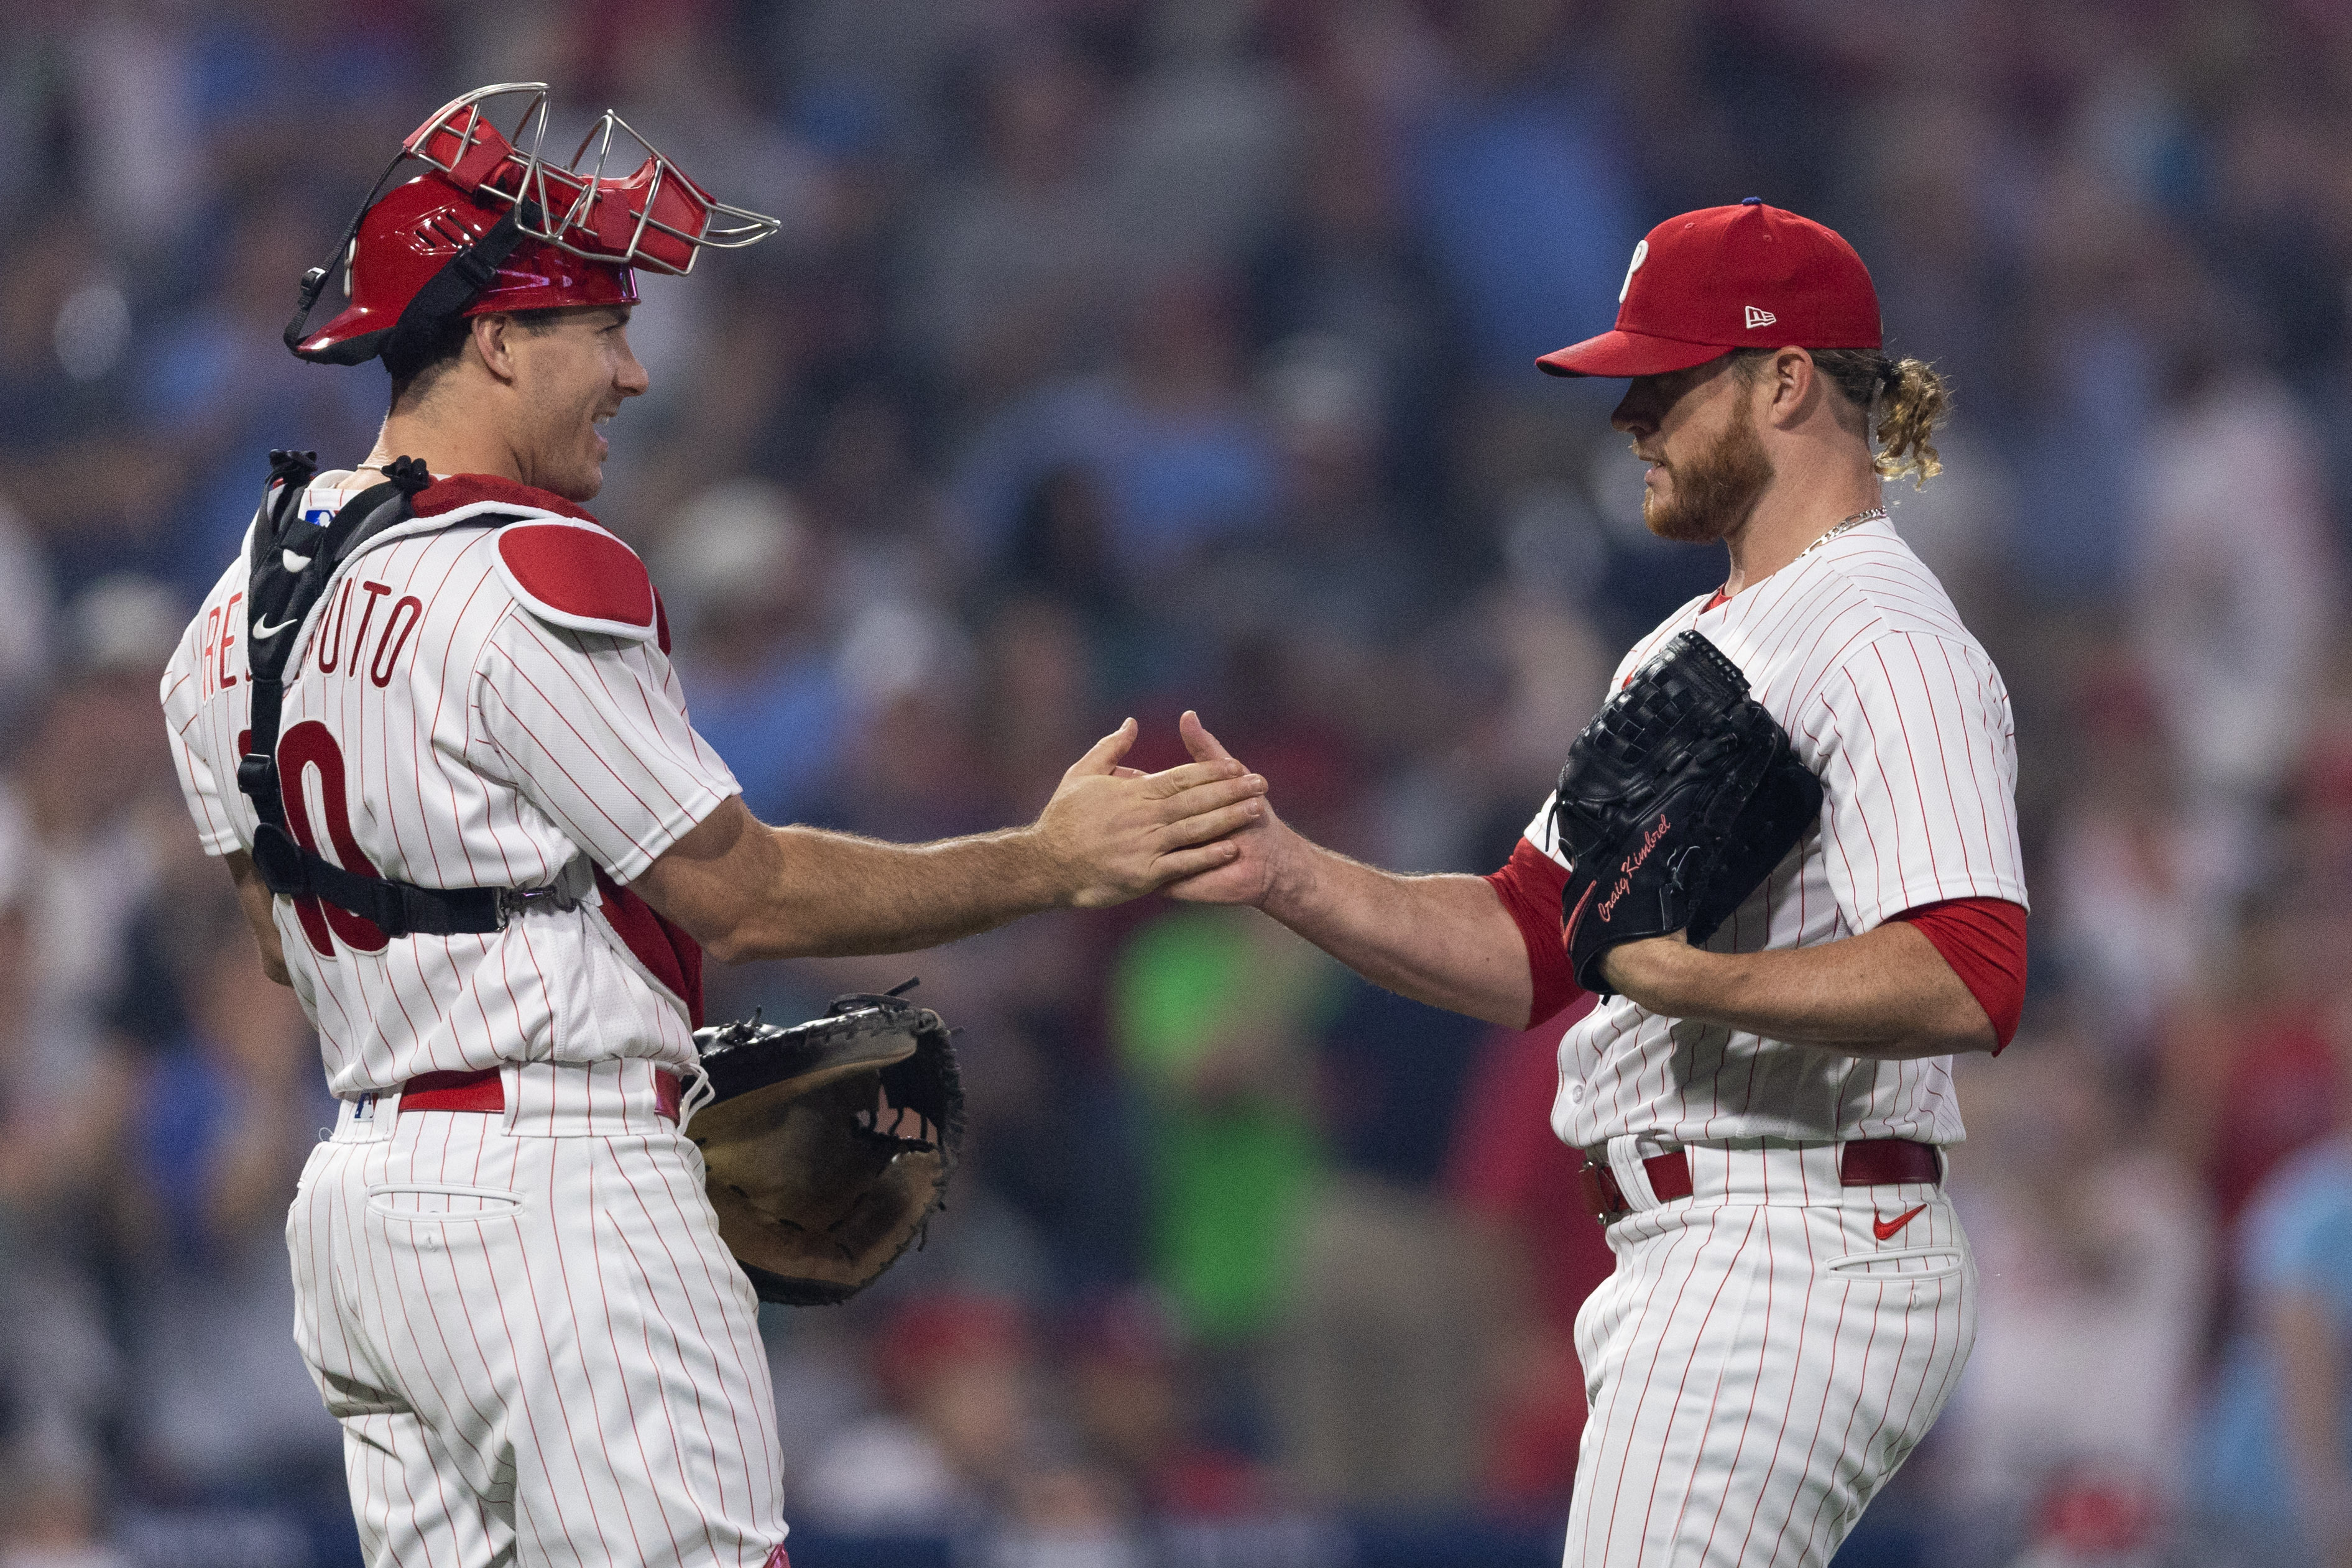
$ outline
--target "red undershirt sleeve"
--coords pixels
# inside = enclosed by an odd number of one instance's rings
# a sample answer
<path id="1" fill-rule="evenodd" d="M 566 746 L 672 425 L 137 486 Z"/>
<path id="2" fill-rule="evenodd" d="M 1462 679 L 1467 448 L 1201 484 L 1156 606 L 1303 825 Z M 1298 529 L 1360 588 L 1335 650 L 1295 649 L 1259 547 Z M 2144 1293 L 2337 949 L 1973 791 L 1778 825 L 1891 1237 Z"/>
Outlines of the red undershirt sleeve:
<path id="1" fill-rule="evenodd" d="M 2018 1028 L 2025 990 L 2027 964 L 2025 909 L 2009 900 L 1980 897 L 1928 903 L 1893 917 L 1911 924 L 1927 937 L 1982 1007 L 1996 1030 L 1995 1056 L 2011 1041 Z"/>
<path id="2" fill-rule="evenodd" d="M 1526 1027 L 1537 1028 L 1582 995 L 1561 942 L 1561 899 L 1568 879 L 1567 869 L 1522 837 L 1506 865 L 1486 878 L 1519 929 L 1528 956 L 1533 991 L 1531 1012 Z"/>

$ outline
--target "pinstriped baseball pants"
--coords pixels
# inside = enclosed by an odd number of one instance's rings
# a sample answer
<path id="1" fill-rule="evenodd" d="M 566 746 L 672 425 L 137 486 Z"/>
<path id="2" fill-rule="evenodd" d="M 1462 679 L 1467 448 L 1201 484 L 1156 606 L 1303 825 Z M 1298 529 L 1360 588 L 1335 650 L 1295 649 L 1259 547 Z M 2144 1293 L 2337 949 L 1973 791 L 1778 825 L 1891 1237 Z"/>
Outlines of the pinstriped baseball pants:
<path id="1" fill-rule="evenodd" d="M 299 1347 L 344 1435 L 347 1478 L 369 1567 L 761 1568 L 782 1542 L 781 1453 L 754 1295 L 720 1240 L 704 1193 L 700 1152 L 653 1111 L 649 1095 L 616 1135 L 516 1135 L 500 1113 L 398 1112 L 394 1100 L 362 1120 L 346 1104 L 335 1135 L 312 1152 L 289 1219 Z"/>
<path id="2" fill-rule="evenodd" d="M 1834 1145 L 1692 1147 L 1693 1196 L 1661 1205 L 1649 1190 L 1631 1139 L 1609 1161 L 1635 1211 L 1610 1226 L 1618 1268 L 1580 1310 L 1575 1331 L 1590 1398 L 1564 1554 L 1565 1568 L 1814 1568 L 1827 1563 L 1873 1497 L 1931 1426 L 1953 1388 L 1975 1336 L 1976 1273 L 1966 1238 L 1940 1188 L 1927 1183 L 1841 1188 Z"/>

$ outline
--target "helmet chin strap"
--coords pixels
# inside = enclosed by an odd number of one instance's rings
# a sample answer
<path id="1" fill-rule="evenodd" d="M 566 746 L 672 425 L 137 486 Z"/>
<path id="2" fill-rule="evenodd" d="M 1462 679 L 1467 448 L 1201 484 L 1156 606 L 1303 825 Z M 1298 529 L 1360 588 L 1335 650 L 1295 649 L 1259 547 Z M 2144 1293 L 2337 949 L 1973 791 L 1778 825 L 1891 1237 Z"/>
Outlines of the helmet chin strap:
<path id="1" fill-rule="evenodd" d="M 298 307 L 282 335 L 287 348 L 302 357 L 315 357 L 329 363 L 360 363 L 333 359 L 331 350 L 315 356 L 301 356 L 300 343 L 307 333 L 307 324 L 337 260 L 348 258 L 366 216 L 374 204 L 384 182 L 408 155 L 405 149 L 396 153 L 362 199 L 326 264 L 312 268 L 304 273 L 299 288 Z"/>
<path id="2" fill-rule="evenodd" d="M 454 256 L 411 300 L 375 351 L 396 377 L 403 374 L 429 352 L 432 337 L 443 321 L 454 317 L 495 280 L 498 269 L 522 241 L 538 208 L 526 201 L 509 209 L 487 233 Z"/>

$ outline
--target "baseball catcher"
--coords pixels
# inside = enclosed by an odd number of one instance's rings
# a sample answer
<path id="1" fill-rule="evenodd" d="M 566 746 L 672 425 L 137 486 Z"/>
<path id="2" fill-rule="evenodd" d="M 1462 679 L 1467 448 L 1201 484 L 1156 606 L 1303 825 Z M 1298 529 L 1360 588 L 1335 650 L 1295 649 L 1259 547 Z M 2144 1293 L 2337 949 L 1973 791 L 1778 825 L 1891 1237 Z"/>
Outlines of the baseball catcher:
<path id="1" fill-rule="evenodd" d="M 1028 826 L 914 847 L 759 820 L 689 716 L 660 596 L 636 552 L 584 508 L 601 489 L 609 421 L 651 381 L 627 337 L 640 274 L 685 275 L 703 250 L 751 244 L 776 224 L 719 201 L 609 112 L 568 161 L 546 154 L 547 89 L 510 83 L 465 94 L 410 134 L 327 262 L 300 281 L 286 345 L 317 365 L 384 364 L 391 403 L 375 448 L 341 468 L 280 451 L 241 552 L 226 563 L 169 663 L 161 697 L 178 773 L 205 849 L 225 862 L 271 978 L 293 987 L 318 1033 L 337 1125 L 310 1157 L 289 1220 L 299 1348 L 345 1438 L 353 1510 L 369 1564 L 515 1563 L 520 1568 L 786 1568 L 781 1449 L 757 1304 L 844 1299 L 919 1237 L 951 1170 L 961 1111 L 952 1055 L 937 1016 L 898 997 L 853 997 L 798 1028 L 702 1027 L 704 963 L 919 950 L 1053 907 L 1110 905 L 1228 860 L 1265 785 L 1236 763 L 1125 770 L 1132 720 L 1089 749 Z"/>

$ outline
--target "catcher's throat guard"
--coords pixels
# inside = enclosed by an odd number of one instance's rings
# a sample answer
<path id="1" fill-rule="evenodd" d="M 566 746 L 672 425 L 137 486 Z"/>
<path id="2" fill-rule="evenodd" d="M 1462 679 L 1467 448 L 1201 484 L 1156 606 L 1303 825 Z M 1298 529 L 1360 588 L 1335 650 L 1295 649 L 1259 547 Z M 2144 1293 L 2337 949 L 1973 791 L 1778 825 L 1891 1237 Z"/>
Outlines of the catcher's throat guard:
<path id="1" fill-rule="evenodd" d="M 789 1028 L 765 1025 L 754 1018 L 697 1030 L 695 1038 L 712 1096 L 688 1124 L 707 1164 L 707 1186 L 725 1241 L 762 1300 L 792 1305 L 835 1304 L 863 1289 L 919 1238 L 945 1196 L 962 1129 L 963 1095 L 949 1031 L 937 1014 L 906 1000 L 903 988 L 887 994 L 852 994 L 836 999 L 824 1016 Z"/>

